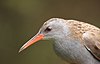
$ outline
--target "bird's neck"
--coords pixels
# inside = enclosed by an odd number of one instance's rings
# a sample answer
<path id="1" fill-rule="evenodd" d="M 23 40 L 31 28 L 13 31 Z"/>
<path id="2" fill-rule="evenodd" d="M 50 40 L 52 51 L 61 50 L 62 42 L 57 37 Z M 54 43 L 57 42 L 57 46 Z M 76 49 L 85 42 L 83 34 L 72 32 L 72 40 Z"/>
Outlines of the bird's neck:
<path id="1" fill-rule="evenodd" d="M 60 39 L 55 40 L 54 47 L 56 53 L 58 53 L 56 54 L 60 56 L 68 62 L 70 63 L 83 64 L 100 64 L 100 62 L 99 62 L 93 58 L 93 57 L 81 43 L 81 41 L 69 38 L 68 39 L 64 38 L 60 38 Z"/>

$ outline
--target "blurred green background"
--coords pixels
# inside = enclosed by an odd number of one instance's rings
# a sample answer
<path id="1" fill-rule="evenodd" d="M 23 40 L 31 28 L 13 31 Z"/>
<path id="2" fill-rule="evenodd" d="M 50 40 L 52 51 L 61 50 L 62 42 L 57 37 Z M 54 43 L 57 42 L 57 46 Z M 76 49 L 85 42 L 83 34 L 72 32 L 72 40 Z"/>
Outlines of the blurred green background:
<path id="1" fill-rule="evenodd" d="M 53 52 L 52 43 L 49 41 L 40 41 L 20 53 L 18 53 L 19 48 L 27 41 L 33 36 L 37 33 L 42 24 L 47 20 L 53 17 L 59 17 L 67 19 L 75 19 L 88 22 L 97 26 L 100 27 L 100 0 L 0 0 L 0 64 L 65 64 L 65 62 L 61 60 L 58 56 L 57 57 L 54 51 Z"/>

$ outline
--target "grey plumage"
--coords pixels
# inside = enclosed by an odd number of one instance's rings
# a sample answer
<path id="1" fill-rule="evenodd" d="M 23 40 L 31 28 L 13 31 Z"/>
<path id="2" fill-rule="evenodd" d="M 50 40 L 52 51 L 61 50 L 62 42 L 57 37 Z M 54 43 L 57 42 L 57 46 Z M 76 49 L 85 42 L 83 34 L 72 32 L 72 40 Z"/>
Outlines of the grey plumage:
<path id="1" fill-rule="evenodd" d="M 35 37 L 32 38 L 33 39 L 28 42 L 26 44 L 22 46 L 22 48 L 20 49 L 21 52 L 23 50 L 28 47 L 29 45 L 32 44 L 32 41 L 36 42 L 37 40 L 35 38 L 37 38 L 39 40 L 43 38 L 45 41 L 46 39 L 52 39 L 54 41 L 53 46 L 56 53 L 59 56 L 67 62 L 71 64 L 100 64 L 100 29 L 90 24 L 84 22 L 81 22 L 76 20 L 65 20 L 60 18 L 53 18 L 45 22 L 39 31 L 38 34 Z M 41 38 L 40 38 L 40 36 L 39 36 L 39 39 L 37 38 L 38 37 L 38 35 L 41 35 Z M 35 40 L 35 41 L 34 40 Z"/>

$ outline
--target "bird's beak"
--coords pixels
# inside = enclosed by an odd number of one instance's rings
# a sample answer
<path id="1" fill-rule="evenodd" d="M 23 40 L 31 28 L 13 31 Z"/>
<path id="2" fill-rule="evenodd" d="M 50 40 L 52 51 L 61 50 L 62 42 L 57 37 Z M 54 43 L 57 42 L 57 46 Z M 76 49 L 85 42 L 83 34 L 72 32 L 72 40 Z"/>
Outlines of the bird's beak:
<path id="1" fill-rule="evenodd" d="M 23 51 L 25 49 L 36 42 L 44 38 L 44 35 L 42 34 L 38 34 L 33 37 L 20 48 L 19 52 Z"/>

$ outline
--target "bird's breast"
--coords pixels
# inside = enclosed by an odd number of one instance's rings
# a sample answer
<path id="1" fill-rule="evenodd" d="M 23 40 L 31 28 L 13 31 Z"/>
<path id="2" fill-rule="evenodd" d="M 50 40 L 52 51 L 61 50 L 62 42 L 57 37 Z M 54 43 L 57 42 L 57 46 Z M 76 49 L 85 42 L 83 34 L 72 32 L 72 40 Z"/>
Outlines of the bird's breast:
<path id="1" fill-rule="evenodd" d="M 93 58 L 91 55 L 81 43 L 81 42 L 77 40 L 73 40 L 69 39 L 71 40 L 67 40 L 61 39 L 62 40 L 58 39 L 60 40 L 55 41 L 54 45 L 54 49 L 57 55 L 61 57 L 68 62 L 71 63 L 81 64 L 83 61 L 83 63 L 86 64 L 88 63 L 85 63 L 84 62 L 88 61 L 87 62 L 89 61 L 92 62 Z M 91 60 L 92 61 L 90 61 L 90 60 Z M 90 64 L 91 64 L 92 63 L 90 63 Z"/>

